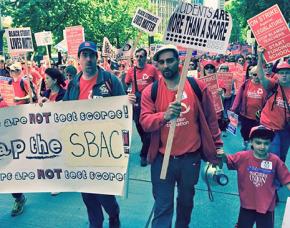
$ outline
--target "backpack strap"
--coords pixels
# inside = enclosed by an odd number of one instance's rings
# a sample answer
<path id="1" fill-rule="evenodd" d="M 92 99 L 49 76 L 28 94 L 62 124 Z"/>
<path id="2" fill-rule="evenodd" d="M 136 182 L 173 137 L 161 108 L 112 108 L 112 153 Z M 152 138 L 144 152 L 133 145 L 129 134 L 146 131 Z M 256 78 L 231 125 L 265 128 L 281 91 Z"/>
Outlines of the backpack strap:
<path id="1" fill-rule="evenodd" d="M 109 91 L 112 96 L 113 94 L 112 95 L 113 88 L 113 84 L 112 80 L 111 73 L 107 72 L 105 72 L 104 77 L 105 75 L 104 80 L 104 82 Z"/>
<path id="2" fill-rule="evenodd" d="M 201 103 L 202 101 L 202 92 L 196 81 L 193 77 L 187 77 L 187 79 L 189 82 L 193 90 L 198 98 Z M 155 103 L 157 96 L 158 84 L 158 80 L 156 80 L 155 82 L 154 80 L 151 90 L 151 100 Z"/>

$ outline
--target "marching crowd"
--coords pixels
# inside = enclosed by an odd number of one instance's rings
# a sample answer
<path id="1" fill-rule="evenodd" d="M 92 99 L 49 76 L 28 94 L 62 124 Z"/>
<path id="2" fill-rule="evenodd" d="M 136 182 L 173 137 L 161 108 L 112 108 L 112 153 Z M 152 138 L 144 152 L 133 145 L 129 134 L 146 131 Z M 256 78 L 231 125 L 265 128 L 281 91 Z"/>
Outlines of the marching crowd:
<path id="1" fill-rule="evenodd" d="M 78 47 L 78 61 L 70 61 L 58 64 L 42 61 L 38 64 L 32 61 L 13 62 L 0 57 L 0 76 L 12 78 L 8 83 L 14 87 L 14 105 L 21 105 L 33 102 L 41 104 L 48 102 L 89 99 L 100 97 L 118 96 L 127 94 L 129 100 L 133 105 L 134 121 L 142 143 L 140 150 L 140 165 L 144 167 L 151 163 L 151 178 L 155 203 L 152 228 L 171 228 L 174 208 L 174 190 L 176 183 L 178 190 L 175 227 L 184 228 L 189 226 L 197 181 L 199 177 L 201 158 L 217 165 L 225 161 L 229 169 L 238 170 L 238 182 L 241 204 L 237 227 L 252 227 L 256 221 L 258 227 L 274 227 L 274 211 L 278 188 L 285 184 L 290 191 L 290 174 L 285 164 L 290 141 L 290 58 L 286 57 L 272 64 L 264 61 L 263 55 L 264 49 L 259 47 L 256 55 L 213 55 L 205 54 L 191 59 L 189 69 L 197 72 L 195 77 L 188 77 L 182 95 L 181 102 L 175 101 L 183 64 L 177 48 L 172 45 L 165 45 L 150 56 L 145 48 L 140 48 L 135 51 L 133 60 L 116 60 L 99 56 L 96 44 L 87 40 Z M 87 209 L 90 228 L 102 227 L 104 218 L 102 208 L 108 213 L 110 227 L 120 227 L 120 209 L 114 196 L 98 194 L 82 193 L 82 197 Z M 239 115 L 240 129 L 243 140 L 240 152 L 228 155 L 223 150 L 223 141 L 227 140 L 226 128 L 229 122 L 228 110 Z M 216 113 L 211 92 L 203 81 L 198 79 L 220 72 L 234 73 L 230 92 L 222 78 L 218 78 L 218 93 L 222 100 L 224 110 Z M 159 179 L 170 126 L 171 120 L 177 120 L 166 179 Z M 12 193 L 15 200 L 11 215 L 16 216 L 22 213 L 27 198 L 21 193 Z M 0 94 L 0 108 L 9 107 L 4 100 L 5 94 Z M 262 177 L 263 181 L 258 178 L 254 178 L 254 175 Z"/>

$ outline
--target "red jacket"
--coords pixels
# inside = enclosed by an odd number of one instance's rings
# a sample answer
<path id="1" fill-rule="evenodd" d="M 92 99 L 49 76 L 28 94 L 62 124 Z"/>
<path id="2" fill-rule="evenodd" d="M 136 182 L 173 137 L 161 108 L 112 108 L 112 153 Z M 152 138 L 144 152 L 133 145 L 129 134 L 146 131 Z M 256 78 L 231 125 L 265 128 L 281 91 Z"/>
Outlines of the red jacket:
<path id="1" fill-rule="evenodd" d="M 218 159 L 216 157 L 216 148 L 219 148 L 223 146 L 223 143 L 221 139 L 221 132 L 218 126 L 217 118 L 215 110 L 213 103 L 213 99 L 210 91 L 207 89 L 206 84 L 198 80 L 197 79 L 197 83 L 202 91 L 202 103 L 197 102 L 200 115 L 200 131 L 201 139 L 202 157 L 206 160 L 216 164 L 218 163 Z M 155 103 L 151 99 L 151 92 L 152 84 L 144 89 L 142 94 L 140 122 L 145 132 L 151 132 L 151 140 L 147 158 L 148 162 L 152 163 L 156 157 L 158 153 L 159 146 L 160 140 L 160 129 L 165 123 L 163 118 L 164 116 L 164 112 L 156 112 Z M 157 93 L 157 99 L 162 98 L 162 95 Z M 159 80 L 159 86 L 161 80 L 165 80 L 161 77 Z"/>

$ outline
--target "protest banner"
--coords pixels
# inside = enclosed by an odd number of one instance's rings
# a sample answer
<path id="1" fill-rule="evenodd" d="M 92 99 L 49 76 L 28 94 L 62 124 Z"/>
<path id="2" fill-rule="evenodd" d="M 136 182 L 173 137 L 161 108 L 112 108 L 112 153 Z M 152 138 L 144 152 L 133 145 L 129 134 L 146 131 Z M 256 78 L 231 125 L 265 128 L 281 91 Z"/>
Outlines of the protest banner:
<path id="1" fill-rule="evenodd" d="M 215 74 L 211 74 L 213 75 L 206 76 L 198 79 L 204 82 L 207 86 L 213 97 L 213 100 L 216 113 L 217 113 L 223 110 L 223 104 L 221 98 L 221 97 L 218 93 L 218 88 L 219 90 L 217 75 Z"/>
<path id="2" fill-rule="evenodd" d="M 46 103 L 41 107 L 37 105 L 26 105 L 10 107 L 0 111 L 0 169 L 1 193 L 22 192 L 47 192 L 56 191 L 65 192 L 69 191 L 98 193 L 103 194 L 122 195 L 128 163 L 132 130 L 132 107 L 126 96 L 110 97 L 111 98 Z"/>
<path id="3" fill-rule="evenodd" d="M 81 26 L 73 26 L 71 27 L 66 27 L 64 32 L 65 36 L 66 44 L 68 55 L 77 58 L 78 48 L 80 44 L 84 41 L 85 41 L 84 28 Z"/>
<path id="4" fill-rule="evenodd" d="M 15 105 L 14 100 L 15 95 L 14 94 L 14 89 L 11 83 L 12 78 L 0 76 L 0 93 L 3 98 L 4 101 L 10 106 L 11 106 Z"/>
<path id="5" fill-rule="evenodd" d="M 282 228 L 289 228 L 290 226 L 290 197 L 288 197 L 287 200 L 285 210 L 284 216 L 282 224 Z"/>
<path id="6" fill-rule="evenodd" d="M 28 27 L 26 28 L 17 28 L 5 29 L 5 33 L 7 38 L 8 51 L 9 53 L 18 52 L 32 52 L 34 51 L 32 37 L 31 33 L 31 29 Z"/>
<path id="7" fill-rule="evenodd" d="M 225 97 L 230 97 L 232 92 L 233 82 L 233 73 L 225 72 L 218 72 L 217 75 L 218 80 L 222 81 L 224 85 L 226 90 L 225 95 Z"/>
<path id="8" fill-rule="evenodd" d="M 154 15 L 150 12 L 140 8 L 137 8 L 137 10 L 133 18 L 131 23 L 132 25 L 133 26 L 146 33 L 152 36 L 156 33 L 159 25 L 161 21 L 161 18 L 158 16 Z"/>
<path id="9" fill-rule="evenodd" d="M 278 5 L 277 4 L 251 18 L 247 21 L 256 39 L 258 44 L 265 49 L 264 56 L 267 63 L 274 61 L 290 54 L 290 32 L 287 24 Z"/>
<path id="10" fill-rule="evenodd" d="M 202 5 L 194 4 L 195 5 L 185 2 L 181 2 L 175 10 L 173 14 L 170 18 L 169 23 L 165 31 L 164 36 L 164 42 L 168 43 L 169 42 L 176 45 L 181 45 L 184 47 L 192 48 L 198 50 L 206 52 L 214 52 L 218 53 L 225 54 L 227 49 L 232 27 L 232 19 L 230 14 L 222 9 L 215 9 L 207 7 Z"/>
<path id="11" fill-rule="evenodd" d="M 227 111 L 228 117 L 230 121 L 230 123 L 228 125 L 226 130 L 236 136 L 238 125 L 238 115 L 233 112 L 232 112 L 228 110 Z"/>
<path id="12" fill-rule="evenodd" d="M 44 32 L 39 32 L 34 34 L 37 46 L 44 46 L 51 45 L 53 44 L 52 35 L 51 31 L 42 31 Z"/>

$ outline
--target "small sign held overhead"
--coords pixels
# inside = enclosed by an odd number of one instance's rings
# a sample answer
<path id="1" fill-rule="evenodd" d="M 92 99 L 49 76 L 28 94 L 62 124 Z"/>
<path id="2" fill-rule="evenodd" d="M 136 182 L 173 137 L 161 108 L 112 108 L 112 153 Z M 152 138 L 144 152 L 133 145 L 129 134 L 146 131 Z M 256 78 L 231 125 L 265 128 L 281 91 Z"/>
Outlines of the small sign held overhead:
<path id="1" fill-rule="evenodd" d="M 17 52 L 32 52 L 34 51 L 32 37 L 31 33 L 31 29 L 28 27 L 26 28 L 18 28 L 6 29 L 5 31 L 7 39 L 8 48 L 8 52 L 10 53 Z"/>
<path id="2" fill-rule="evenodd" d="M 37 33 L 34 34 L 37 46 L 44 46 L 51 45 L 53 44 L 52 35 L 51 31 L 46 31 Z"/>

